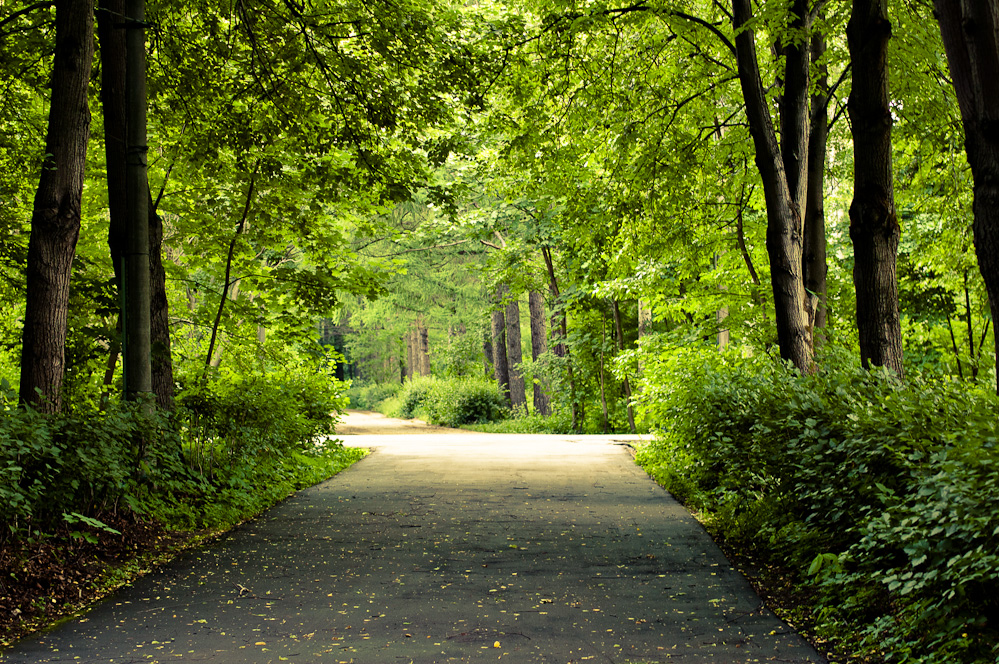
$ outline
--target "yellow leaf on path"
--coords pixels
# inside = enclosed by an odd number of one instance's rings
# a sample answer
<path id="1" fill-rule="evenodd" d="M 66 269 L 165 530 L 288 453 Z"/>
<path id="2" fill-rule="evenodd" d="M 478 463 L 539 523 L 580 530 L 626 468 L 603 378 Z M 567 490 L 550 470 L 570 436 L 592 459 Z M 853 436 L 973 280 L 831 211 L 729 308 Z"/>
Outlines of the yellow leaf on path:
<path id="1" fill-rule="evenodd" d="M 500 642 L 499 641 L 495 641 L 493 645 L 494 648 L 500 648 L 501 646 Z"/>
<path id="2" fill-rule="evenodd" d="M 265 646 L 266 644 L 266 642 L 260 641 L 258 642 L 257 642 L 253 645 L 260 646 Z"/>

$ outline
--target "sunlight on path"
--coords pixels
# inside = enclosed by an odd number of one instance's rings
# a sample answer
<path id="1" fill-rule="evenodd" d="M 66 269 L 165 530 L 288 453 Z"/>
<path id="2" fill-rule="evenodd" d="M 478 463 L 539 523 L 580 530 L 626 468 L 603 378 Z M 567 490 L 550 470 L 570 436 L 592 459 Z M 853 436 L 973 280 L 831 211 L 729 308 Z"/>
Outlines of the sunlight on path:
<path id="1" fill-rule="evenodd" d="M 7 662 L 355 662 L 359 663 L 508 662 L 823 662 L 812 649 L 769 612 L 695 521 L 633 463 L 624 436 L 546 436 L 432 432 L 413 436 L 414 423 L 395 424 L 361 414 L 346 421 L 344 431 L 377 430 L 381 435 L 343 435 L 347 444 L 371 447 L 374 454 L 325 484 L 306 490 L 238 530 L 212 548 L 189 555 L 109 600 L 82 620 L 24 644 L 1 660 Z"/>

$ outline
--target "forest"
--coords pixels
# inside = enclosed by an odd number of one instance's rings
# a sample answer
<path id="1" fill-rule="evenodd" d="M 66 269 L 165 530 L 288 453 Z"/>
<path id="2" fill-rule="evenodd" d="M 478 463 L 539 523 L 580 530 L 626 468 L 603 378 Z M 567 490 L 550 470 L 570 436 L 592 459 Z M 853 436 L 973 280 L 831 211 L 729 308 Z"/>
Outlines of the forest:
<path id="1" fill-rule="evenodd" d="M 47 618 L 83 585 L 106 585 L 98 569 L 184 531 L 225 527 L 348 465 L 363 452 L 324 442 L 347 406 L 493 432 L 651 432 L 637 461 L 757 571 L 761 582 L 795 598 L 791 618 L 850 662 L 999 662 L 999 442 L 995 316 L 999 301 L 999 10 L 996 0 L 472 0 L 8 0 L 0 5 L 0 498 L 3 502 L 0 602 L 20 631 Z M 54 580 L 50 568 L 75 560 L 76 577 Z M 42 593 L 25 600 L 10 589 L 27 585 Z"/>

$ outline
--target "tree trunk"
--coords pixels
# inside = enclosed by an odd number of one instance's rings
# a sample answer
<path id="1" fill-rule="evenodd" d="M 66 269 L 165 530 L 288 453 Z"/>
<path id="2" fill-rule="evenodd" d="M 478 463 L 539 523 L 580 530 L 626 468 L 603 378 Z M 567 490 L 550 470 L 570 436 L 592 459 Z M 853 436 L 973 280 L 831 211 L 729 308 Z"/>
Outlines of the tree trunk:
<path id="1" fill-rule="evenodd" d="M 149 253 L 150 293 L 151 385 L 158 407 L 172 412 L 174 405 L 174 383 L 170 334 L 169 305 L 166 291 L 165 272 L 162 261 L 162 252 L 163 226 L 154 204 L 150 200 L 149 211 Z"/>
<path id="2" fill-rule="evenodd" d="M 93 58 L 93 2 L 89 0 L 56 0 L 56 42 L 52 76 L 52 90 L 43 166 L 34 202 L 26 269 L 26 307 L 23 330 L 19 397 L 21 402 L 46 412 L 58 412 L 62 407 L 61 389 L 65 368 L 65 354 L 70 276 L 80 229 L 81 203 L 90 119 L 87 94 Z"/>
<path id="3" fill-rule="evenodd" d="M 572 365 L 568 350 L 565 341 L 567 337 L 567 316 L 563 308 L 560 313 L 552 313 L 552 336 L 555 341 L 553 351 L 556 356 L 566 359 L 567 374 L 570 390 L 570 400 L 572 415 L 571 427 L 573 431 L 580 429 L 584 415 L 576 397 L 576 387 Z M 542 254 L 545 261 L 549 277 L 549 286 L 553 302 L 557 305 L 561 304 L 561 298 L 550 248 L 542 247 Z"/>
<path id="4" fill-rule="evenodd" d="M 126 0 L 126 72 L 126 235 L 123 276 L 124 309 L 125 317 L 123 328 L 123 369 L 126 400 L 145 400 L 152 397 L 151 350 L 151 311 L 149 245 L 149 195 L 147 177 L 146 68 L 144 23 L 145 19 L 145 0 Z"/>
<path id="5" fill-rule="evenodd" d="M 780 145 L 789 193 L 794 204 L 799 210 L 804 209 L 807 189 L 809 134 L 809 117 L 808 108 L 810 48 L 809 34 L 811 29 L 808 0 L 791 0 L 790 12 L 793 16 L 788 30 L 794 37 L 784 48 L 785 64 L 784 85 L 779 107 L 781 134 Z"/>
<path id="6" fill-rule="evenodd" d="M 529 291 L 529 303 L 532 351 L 532 359 L 535 363 L 546 351 L 547 342 L 545 328 L 543 296 L 538 291 Z M 550 415 L 550 402 L 544 386 L 540 380 L 535 378 L 533 389 L 533 401 L 535 413 L 546 417 Z"/>
<path id="7" fill-rule="evenodd" d="M 493 349 L 490 332 L 484 331 L 482 336 L 483 340 L 482 344 L 484 361 L 484 376 L 491 377 L 494 372 L 494 362 Z"/>
<path id="8" fill-rule="evenodd" d="M 508 366 L 510 381 L 510 392 L 512 407 L 526 410 L 526 392 L 524 379 L 520 367 L 522 360 L 522 339 L 521 335 L 519 302 L 515 299 L 506 305 L 505 316 Z"/>
<path id="9" fill-rule="evenodd" d="M 804 241 L 803 272 L 804 284 L 807 294 L 808 315 L 812 323 L 813 342 L 819 343 L 815 331 L 826 326 L 827 269 L 824 206 L 824 183 L 828 130 L 828 76 L 826 64 L 820 61 L 826 50 L 825 37 L 819 32 L 815 32 L 811 39 L 812 60 L 820 63 L 817 67 L 816 93 L 812 96 L 808 152 L 808 170 L 804 219 Z"/>
<path id="10" fill-rule="evenodd" d="M 499 308 L 497 297 L 497 308 L 491 313 L 491 323 L 494 369 L 494 376 L 501 394 L 506 402 L 512 405 L 509 386 L 510 380 L 508 362 L 504 311 Z"/>
<path id="11" fill-rule="evenodd" d="M 733 0 L 733 20 L 739 77 L 746 106 L 746 113 L 755 148 L 755 160 L 762 179 L 767 210 L 767 248 L 770 261 L 778 343 L 782 358 L 790 361 L 802 372 L 812 372 L 812 345 L 805 310 L 805 293 L 802 275 L 802 224 L 801 209 L 792 195 L 780 148 L 776 138 L 769 110 L 769 104 L 761 81 L 754 32 L 745 27 L 752 17 L 751 0 Z M 788 69 L 795 65 L 788 61 Z"/>
<path id="12" fill-rule="evenodd" d="M 891 26 L 887 14 L 886 0 L 855 0 L 847 30 L 848 44 L 851 56 L 853 83 L 848 105 L 854 144 L 854 198 L 850 208 L 850 235 L 855 249 L 854 280 L 857 302 L 857 320 L 861 360 L 863 367 L 884 366 L 903 377 L 903 363 L 896 269 L 896 258 L 900 235 L 894 200 L 891 148 L 892 117 L 888 102 L 887 47 L 891 34 Z"/>
<path id="13" fill-rule="evenodd" d="M 428 329 L 422 324 L 422 319 L 418 319 L 417 326 L 417 338 L 419 355 L 420 371 L 421 375 L 427 376 L 431 375 L 429 348 L 429 338 Z"/>
<path id="14" fill-rule="evenodd" d="M 934 2 L 965 131 L 965 146 L 974 181 L 973 227 L 976 253 L 988 295 L 993 322 L 999 319 L 999 133 L 996 129 L 999 125 L 999 10 L 996 0 L 936 0 Z M 993 336 L 999 350 L 999 326 L 993 325 Z M 999 392 L 999 351 L 996 355 L 997 392 Z"/>
<path id="15" fill-rule="evenodd" d="M 620 354 L 624 349 L 624 341 L 619 304 L 617 300 L 613 300 L 612 307 L 616 336 L 617 349 Z M 637 430 L 634 418 L 633 408 L 631 403 L 632 393 L 630 382 L 625 374 L 623 385 L 624 392 L 627 400 L 627 416 L 631 433 L 636 433 Z"/>

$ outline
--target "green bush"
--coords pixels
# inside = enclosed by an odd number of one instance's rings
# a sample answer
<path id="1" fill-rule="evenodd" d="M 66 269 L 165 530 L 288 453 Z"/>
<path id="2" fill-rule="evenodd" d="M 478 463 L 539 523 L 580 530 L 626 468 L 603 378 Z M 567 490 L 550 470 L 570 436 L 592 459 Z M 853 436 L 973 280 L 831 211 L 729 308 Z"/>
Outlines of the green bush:
<path id="1" fill-rule="evenodd" d="M 418 376 L 407 380 L 398 393 L 399 403 L 398 409 L 388 414 L 393 417 L 406 418 L 417 417 L 418 412 L 425 402 L 435 380 L 431 377 Z"/>
<path id="2" fill-rule="evenodd" d="M 138 482 L 160 481 L 179 470 L 179 439 L 162 413 L 146 414 L 134 404 L 117 404 L 105 411 L 84 407 L 56 415 L 44 415 L 29 409 L 7 408 L 0 418 L 0 501 L 6 506 L 3 517 L 4 535 L 18 536 L 32 530 L 45 529 L 61 522 L 63 513 L 89 513 L 109 508 L 125 498 Z"/>
<path id="3" fill-rule="evenodd" d="M 999 654 L 999 515 L 993 507 L 999 500 L 997 398 L 986 390 L 946 380 L 912 377 L 904 384 L 880 371 L 865 372 L 833 348 L 820 360 L 821 372 L 805 377 L 766 357 L 742 357 L 737 349 L 673 348 L 645 365 L 644 408 L 660 434 L 638 454 L 643 466 L 681 499 L 704 512 L 710 527 L 722 536 L 799 573 L 799 579 L 817 592 L 819 627 L 834 637 L 846 624 L 861 639 L 860 648 L 892 662 L 993 662 Z"/>
<path id="4" fill-rule="evenodd" d="M 505 402 L 496 385 L 488 381 L 464 378 L 454 378 L 433 381 L 425 393 L 422 402 L 423 413 L 431 424 L 450 427 L 494 421 L 503 417 L 506 413 Z"/>
<path id="5" fill-rule="evenodd" d="M 322 442 L 334 429 L 337 414 L 345 405 L 341 383 L 312 372 L 302 371 L 253 376 L 222 375 L 179 394 L 176 413 L 148 412 L 132 403 L 112 403 L 103 411 L 86 403 L 60 414 L 46 415 L 8 405 L 0 418 L 0 502 L 6 506 L 0 518 L 0 537 L 20 537 L 33 532 L 48 532 L 63 522 L 65 514 L 85 516 L 124 505 L 176 525 L 209 525 L 228 521 L 267 501 L 275 490 L 287 494 L 290 478 L 308 477 L 311 466 L 324 469 L 344 456 L 341 446 Z"/>
<path id="6" fill-rule="evenodd" d="M 364 385 L 352 385 L 347 393 L 350 407 L 358 409 L 374 411 L 378 409 L 380 404 L 396 396 L 402 388 L 404 384 L 397 382 L 389 383 L 372 383 Z"/>

